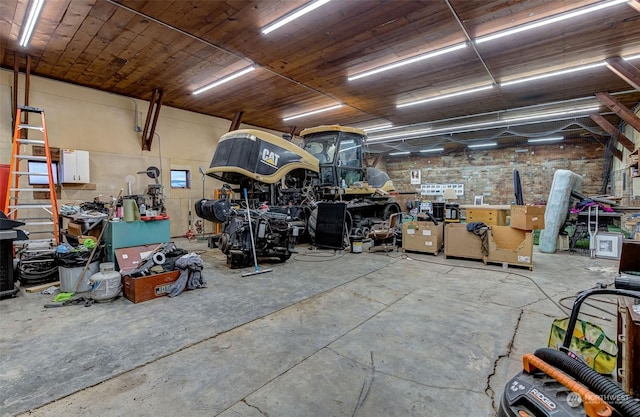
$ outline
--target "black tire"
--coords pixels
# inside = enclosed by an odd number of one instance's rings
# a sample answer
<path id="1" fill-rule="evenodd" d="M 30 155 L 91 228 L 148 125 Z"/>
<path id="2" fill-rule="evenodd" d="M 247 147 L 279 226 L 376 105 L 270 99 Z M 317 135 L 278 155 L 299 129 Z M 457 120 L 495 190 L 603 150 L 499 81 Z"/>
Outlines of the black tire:
<path id="1" fill-rule="evenodd" d="M 278 257 L 281 262 L 283 263 L 287 261 L 291 257 L 291 253 L 289 253 L 285 255 L 281 255 Z"/>
<path id="2" fill-rule="evenodd" d="M 389 203 L 384 207 L 383 216 L 383 220 L 385 221 L 389 219 L 391 215 L 398 213 L 400 213 L 400 208 L 398 204 L 394 202 L 395 203 Z"/>

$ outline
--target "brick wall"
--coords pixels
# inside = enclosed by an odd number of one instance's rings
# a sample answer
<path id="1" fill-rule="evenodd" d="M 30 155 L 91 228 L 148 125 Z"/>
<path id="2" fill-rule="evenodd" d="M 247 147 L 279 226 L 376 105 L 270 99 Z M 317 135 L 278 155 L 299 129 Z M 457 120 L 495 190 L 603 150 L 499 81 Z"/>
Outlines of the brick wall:
<path id="1" fill-rule="evenodd" d="M 568 169 L 584 177 L 580 193 L 591 195 L 599 195 L 602 183 L 604 146 L 593 139 L 571 139 L 554 144 L 512 147 L 479 151 L 462 148 L 437 156 L 386 157 L 384 161 L 388 173 L 393 181 L 397 191 L 404 193 L 414 193 L 419 187 L 410 184 L 410 169 L 420 169 L 422 183 L 463 183 L 465 190 L 464 198 L 457 200 L 461 204 L 473 204 L 474 196 L 483 195 L 485 204 L 510 204 L 514 200 L 513 169 L 519 170 L 525 203 L 547 200 L 555 169 Z"/>

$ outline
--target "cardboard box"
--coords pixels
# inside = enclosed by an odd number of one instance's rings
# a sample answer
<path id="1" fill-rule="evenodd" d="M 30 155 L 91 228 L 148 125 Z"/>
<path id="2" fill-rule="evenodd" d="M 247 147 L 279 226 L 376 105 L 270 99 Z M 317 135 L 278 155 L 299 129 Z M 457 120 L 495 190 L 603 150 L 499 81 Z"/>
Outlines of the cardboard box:
<path id="1" fill-rule="evenodd" d="M 544 217 L 546 206 L 536 206 L 530 205 L 520 206 L 514 205 L 511 209 L 511 220 L 510 227 L 523 230 L 533 230 L 544 229 L 545 225 L 545 221 Z"/>
<path id="2" fill-rule="evenodd" d="M 474 259 L 483 259 L 482 246 L 481 238 L 477 235 L 466 230 L 466 224 L 449 223 L 445 226 L 444 233 L 444 251 L 445 257 L 450 257 L 449 256 Z"/>
<path id="3" fill-rule="evenodd" d="M 81 236 L 82 234 L 83 229 L 83 225 L 81 224 L 70 222 L 67 227 L 68 233 L 69 235 L 76 236 Z"/>
<path id="4" fill-rule="evenodd" d="M 424 221 L 422 222 L 412 221 L 403 224 L 403 235 L 402 246 L 403 250 L 431 253 L 437 255 L 442 248 L 444 235 L 444 223 L 439 223 L 435 225 L 431 222 Z"/>
<path id="5" fill-rule="evenodd" d="M 137 303 L 165 296 L 168 292 L 170 287 L 179 277 L 180 271 L 176 270 L 163 273 L 134 278 L 129 276 L 123 276 L 123 291 L 124 297 L 136 304 Z"/>
<path id="6" fill-rule="evenodd" d="M 522 266 L 526 266 L 532 269 L 533 261 L 533 236 L 531 232 L 513 228 L 508 226 L 492 226 L 488 234 L 488 255 L 485 259 L 485 262 L 496 262 Z"/>

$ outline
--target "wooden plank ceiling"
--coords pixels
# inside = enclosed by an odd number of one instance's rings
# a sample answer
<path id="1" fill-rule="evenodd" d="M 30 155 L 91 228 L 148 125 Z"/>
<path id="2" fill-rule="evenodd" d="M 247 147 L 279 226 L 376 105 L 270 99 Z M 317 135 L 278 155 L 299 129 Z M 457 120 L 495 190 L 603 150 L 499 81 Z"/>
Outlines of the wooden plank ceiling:
<path id="1" fill-rule="evenodd" d="M 442 128 L 458 120 L 483 120 L 513 109 L 532 106 L 540 111 L 588 102 L 598 103 L 593 94 L 606 91 L 629 108 L 640 102 L 640 94 L 605 66 L 544 80 L 501 87 L 501 82 L 600 61 L 610 57 L 640 55 L 640 13 L 634 0 L 551 25 L 476 45 L 471 39 L 606 1 L 586 0 L 531 0 L 511 1 L 471 0 L 381 1 L 334 0 L 303 17 L 265 36 L 260 28 L 305 4 L 306 0 L 148 0 L 47 0 L 28 50 L 16 45 L 29 0 L 3 0 L 0 4 L 0 61 L 3 68 L 12 69 L 16 55 L 24 72 L 26 53 L 31 57 L 32 74 L 149 101 L 154 88 L 164 89 L 164 105 L 229 119 L 242 110 L 244 123 L 284 132 L 329 123 L 360 126 L 392 122 L 397 129 L 416 125 Z M 410 149 L 437 145 L 456 146 L 489 138 L 511 143 L 557 131 L 571 137 L 604 133 L 589 117 L 524 127 L 491 127 L 471 132 L 452 132 L 377 145 L 377 150 Z M 358 80 L 348 81 L 348 76 L 386 64 L 467 41 L 467 48 Z M 397 104 L 491 84 L 490 90 L 398 109 Z M 191 93 L 196 89 L 254 63 L 256 70 L 231 82 L 196 96 Z M 285 117 L 340 103 L 341 109 L 289 121 Z M 599 112 L 616 126 L 621 120 L 602 104 Z M 630 62 L 639 68 L 640 59 Z"/>

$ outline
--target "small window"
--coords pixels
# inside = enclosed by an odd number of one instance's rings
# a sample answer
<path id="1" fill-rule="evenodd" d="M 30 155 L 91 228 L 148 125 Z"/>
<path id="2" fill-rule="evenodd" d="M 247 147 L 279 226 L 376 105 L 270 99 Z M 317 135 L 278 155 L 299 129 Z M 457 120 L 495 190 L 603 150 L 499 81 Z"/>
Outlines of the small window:
<path id="1" fill-rule="evenodd" d="M 44 174 L 46 175 L 29 175 L 29 185 L 47 185 L 49 184 L 47 164 L 46 162 L 40 162 L 28 161 L 28 171 L 31 173 Z M 54 184 L 58 185 L 58 166 L 57 162 L 52 162 L 52 172 L 54 180 Z"/>
<path id="2" fill-rule="evenodd" d="M 176 170 L 172 169 L 170 172 L 170 176 L 171 188 L 185 188 L 183 189 L 191 188 L 190 179 L 190 172 L 187 170 Z"/>

